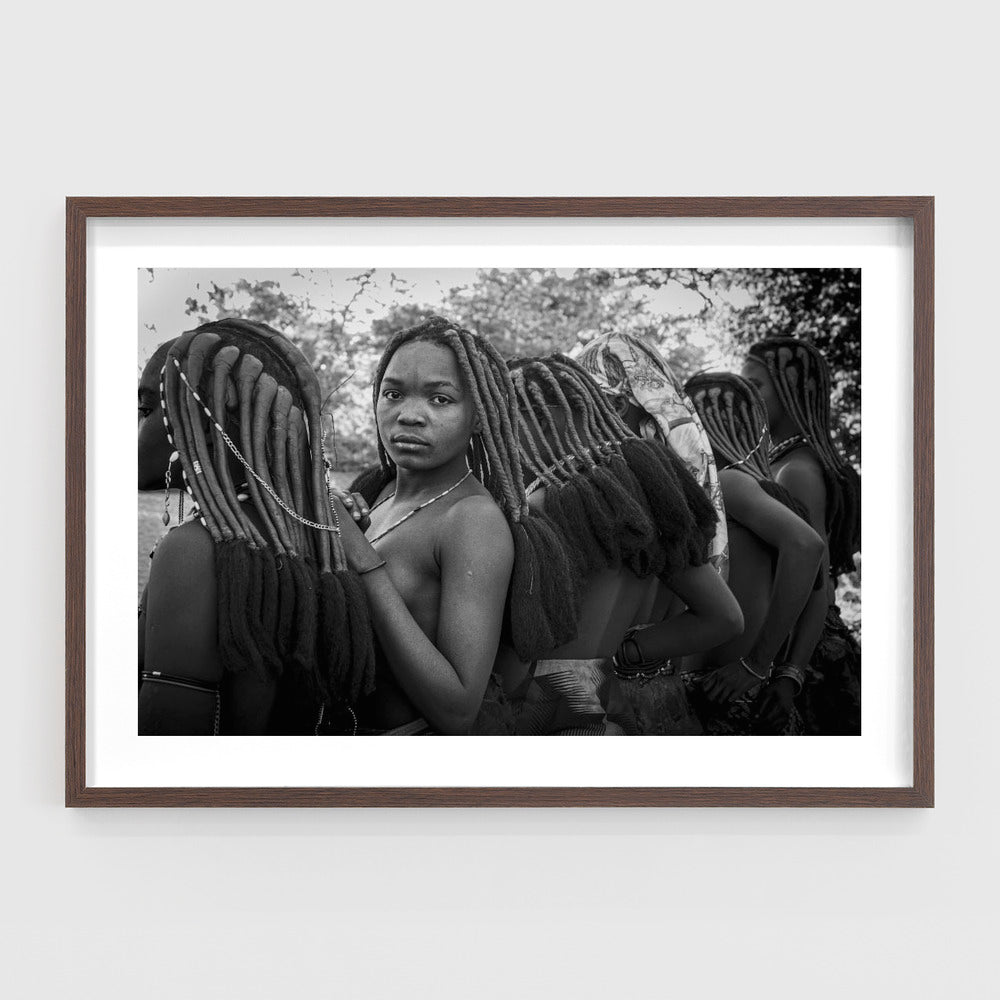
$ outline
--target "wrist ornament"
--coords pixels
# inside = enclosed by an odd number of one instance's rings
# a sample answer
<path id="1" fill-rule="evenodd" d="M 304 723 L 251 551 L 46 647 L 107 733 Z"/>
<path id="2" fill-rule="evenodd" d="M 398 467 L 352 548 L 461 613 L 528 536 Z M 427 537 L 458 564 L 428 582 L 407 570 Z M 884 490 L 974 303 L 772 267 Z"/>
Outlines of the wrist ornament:
<path id="1" fill-rule="evenodd" d="M 747 660 L 746 657 L 740 657 L 739 662 L 745 671 L 760 681 L 766 682 L 770 677 L 772 668 L 768 666 L 763 674 L 758 672 Z"/>
<path id="2" fill-rule="evenodd" d="M 371 566 L 364 569 L 357 570 L 356 572 L 358 576 L 366 575 L 386 566 L 387 564 L 385 559 L 382 559 Z"/>
<path id="3" fill-rule="evenodd" d="M 673 673 L 673 664 L 668 660 L 647 660 L 644 655 L 636 637 L 638 630 L 632 630 L 627 633 L 612 658 L 612 663 L 615 674 L 620 680 L 638 682 L 641 686 L 659 675 Z"/>
<path id="4" fill-rule="evenodd" d="M 803 670 L 795 664 L 785 663 L 776 667 L 773 672 L 773 679 L 787 678 L 793 681 L 796 686 L 795 697 L 802 693 L 805 681 L 805 675 Z"/>

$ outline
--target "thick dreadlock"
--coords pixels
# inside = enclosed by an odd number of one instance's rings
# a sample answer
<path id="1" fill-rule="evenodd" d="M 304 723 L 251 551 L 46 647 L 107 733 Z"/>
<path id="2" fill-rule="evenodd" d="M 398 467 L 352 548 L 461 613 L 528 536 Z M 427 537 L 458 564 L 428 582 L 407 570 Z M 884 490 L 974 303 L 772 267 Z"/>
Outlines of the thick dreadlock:
<path id="1" fill-rule="evenodd" d="M 225 671 L 251 670 L 263 677 L 284 677 L 279 692 L 278 731 L 311 731 L 321 707 L 349 707 L 374 687 L 374 656 L 368 608 L 359 579 L 349 571 L 329 497 L 322 444 L 319 382 L 305 358 L 286 338 L 266 325 L 230 318 L 184 333 L 168 350 L 161 381 L 161 399 L 168 436 L 183 468 L 185 487 L 214 543 L 218 602 L 218 648 Z M 241 486 L 235 484 L 230 468 L 240 468 Z M 250 518 L 240 499 L 252 506 L 256 520 Z"/>
<path id="2" fill-rule="evenodd" d="M 830 411 L 831 381 L 827 362 L 817 348 L 806 341 L 791 337 L 777 337 L 762 341 L 750 347 L 749 356 L 766 367 L 783 408 L 816 455 L 822 466 L 827 489 L 826 529 L 828 536 L 832 572 L 839 574 L 853 570 L 853 555 L 860 547 L 860 477 L 834 444 Z"/>
<path id="3" fill-rule="evenodd" d="M 469 465 L 502 510 L 511 530 L 516 549 L 508 603 L 508 620 L 513 648 L 523 660 L 534 659 L 571 640 L 576 635 L 575 596 L 572 586 L 572 567 L 561 537 L 547 520 L 530 514 L 525 492 L 516 431 L 516 404 L 510 376 L 502 357 L 485 339 L 440 317 L 433 318 L 396 334 L 385 348 L 376 372 L 373 387 L 373 406 L 377 407 L 383 377 L 395 352 L 406 343 L 427 342 L 450 348 L 455 355 L 466 388 L 472 397 L 481 430 L 472 437 L 468 457 Z M 396 472 L 380 437 L 378 441 L 379 467 L 362 474 L 352 485 L 371 504 Z"/>
<path id="4" fill-rule="evenodd" d="M 529 358 L 511 362 L 512 378 L 517 395 L 522 459 L 538 486 L 546 486 L 545 510 L 566 539 L 582 576 L 602 567 L 624 565 L 641 577 L 703 563 L 716 525 L 715 512 L 706 496 L 671 449 L 663 444 L 639 438 L 621 420 L 591 376 L 575 361 L 559 353 L 546 358 Z"/>
<path id="5" fill-rule="evenodd" d="M 694 376 L 685 384 L 685 391 L 695 405 L 709 438 L 719 470 L 736 469 L 751 475 L 767 494 L 778 500 L 808 523 L 808 511 L 793 495 L 774 481 L 769 459 L 770 438 L 765 405 L 757 387 L 741 376 L 726 372 L 706 372 Z"/>

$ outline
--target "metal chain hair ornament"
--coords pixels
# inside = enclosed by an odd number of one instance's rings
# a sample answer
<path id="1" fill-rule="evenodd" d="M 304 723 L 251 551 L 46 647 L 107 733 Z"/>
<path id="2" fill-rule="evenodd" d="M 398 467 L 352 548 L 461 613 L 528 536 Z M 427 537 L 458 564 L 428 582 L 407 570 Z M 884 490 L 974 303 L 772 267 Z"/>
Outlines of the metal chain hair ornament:
<path id="1" fill-rule="evenodd" d="M 338 514 L 333 503 L 334 499 L 329 479 L 329 466 L 326 462 L 325 475 L 331 514 L 334 520 L 334 525 L 322 524 L 303 517 L 293 510 L 263 478 L 254 469 L 246 459 L 228 434 L 215 418 L 211 410 L 207 407 L 182 370 L 177 359 L 172 358 L 182 380 L 191 394 L 203 410 L 231 452 L 243 466 L 266 491 L 285 513 L 301 524 L 314 529 L 330 532 L 339 535 L 341 531 Z M 202 471 L 200 463 L 195 462 L 195 470 L 198 474 Z M 167 479 L 169 489 L 170 474 L 168 466 Z M 173 452 L 172 460 L 177 459 L 177 453 Z"/>

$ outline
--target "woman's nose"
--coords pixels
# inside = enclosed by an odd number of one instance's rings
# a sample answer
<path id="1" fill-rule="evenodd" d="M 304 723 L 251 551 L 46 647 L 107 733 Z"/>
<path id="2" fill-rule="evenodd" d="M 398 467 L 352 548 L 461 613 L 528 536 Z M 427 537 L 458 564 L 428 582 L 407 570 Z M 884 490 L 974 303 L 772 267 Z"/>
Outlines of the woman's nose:
<path id="1" fill-rule="evenodd" d="M 400 423 L 409 424 L 423 424 L 425 420 L 422 408 L 419 403 L 407 402 L 402 405 L 398 412 L 397 418 Z"/>

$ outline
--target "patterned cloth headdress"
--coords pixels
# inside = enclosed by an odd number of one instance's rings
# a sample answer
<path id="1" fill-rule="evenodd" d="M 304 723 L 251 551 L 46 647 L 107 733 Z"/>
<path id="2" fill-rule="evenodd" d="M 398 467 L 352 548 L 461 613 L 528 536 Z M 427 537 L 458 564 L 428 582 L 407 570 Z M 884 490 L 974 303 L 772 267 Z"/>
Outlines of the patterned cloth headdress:
<path id="1" fill-rule="evenodd" d="M 640 435 L 645 438 L 659 440 L 670 445 L 705 491 L 718 515 L 718 527 L 709 551 L 709 562 L 726 580 L 728 573 L 728 541 L 723 500 L 711 444 L 693 405 L 686 396 L 679 380 L 662 357 L 652 348 L 637 338 L 627 334 L 604 334 L 571 353 L 607 393 L 623 396 L 643 413 L 640 425 Z"/>

